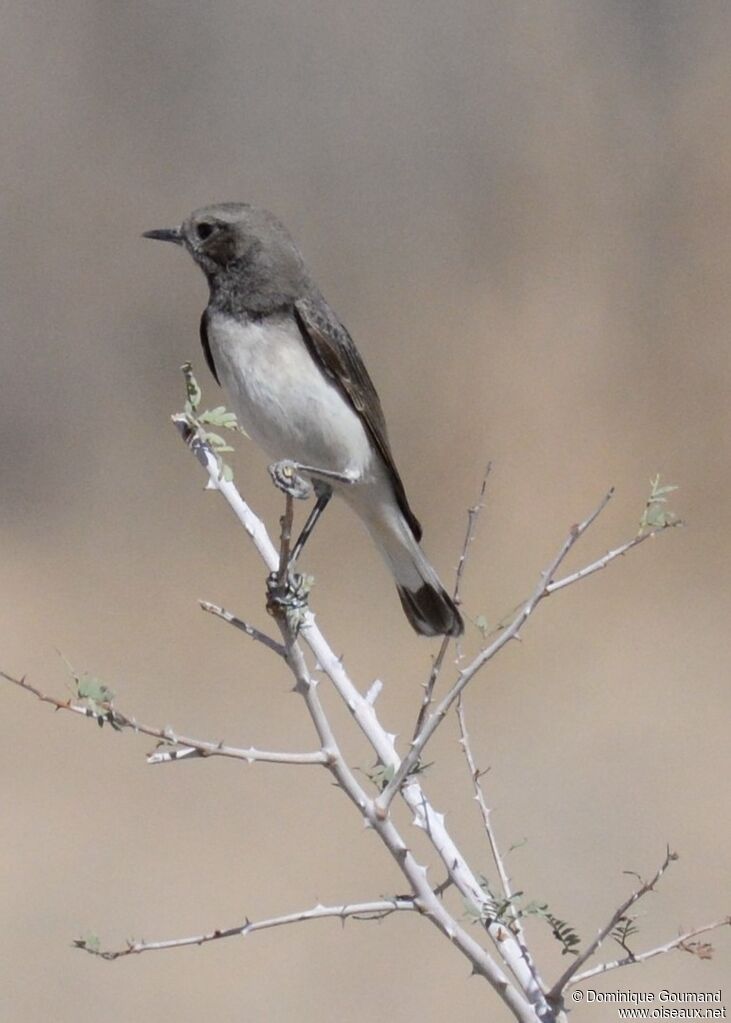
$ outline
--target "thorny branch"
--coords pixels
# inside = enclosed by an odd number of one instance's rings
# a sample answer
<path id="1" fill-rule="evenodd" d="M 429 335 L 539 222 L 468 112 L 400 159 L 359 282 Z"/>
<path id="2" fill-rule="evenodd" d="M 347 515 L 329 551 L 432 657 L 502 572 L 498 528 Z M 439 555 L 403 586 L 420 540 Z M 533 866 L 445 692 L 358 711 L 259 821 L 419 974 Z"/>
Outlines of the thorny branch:
<path id="1" fill-rule="evenodd" d="M 551 594 L 565 587 L 583 579 L 596 572 L 608 566 L 612 561 L 648 540 L 669 529 L 683 526 L 680 520 L 669 522 L 663 526 L 639 533 L 635 537 L 621 545 L 609 551 L 600 558 L 579 570 L 549 584 L 546 588 L 547 594 Z"/>
<path id="2" fill-rule="evenodd" d="M 282 644 L 272 639 L 260 630 L 217 605 L 200 599 L 199 605 L 204 611 L 220 618 L 230 624 L 284 659 L 285 655 L 285 649 Z"/>
<path id="3" fill-rule="evenodd" d="M 613 487 L 588 518 L 571 529 L 558 554 L 547 570 L 541 574 L 541 580 L 533 594 L 528 600 L 519 605 L 517 613 L 510 625 L 498 633 L 496 639 L 479 653 L 470 665 L 461 671 L 457 681 L 434 711 L 425 720 L 419 732 L 412 741 L 410 751 L 403 759 L 391 782 L 380 797 L 380 804 L 383 809 L 387 808 L 403 780 L 417 765 L 425 745 L 446 715 L 448 710 L 477 672 L 503 648 L 509 641 L 520 638 L 520 630 L 542 600 L 553 593 L 581 580 L 606 567 L 612 562 L 647 540 L 669 529 L 682 525 L 680 520 L 670 521 L 666 524 L 641 533 L 583 568 L 558 580 L 553 580 L 553 576 L 575 544 L 599 516 L 613 496 Z"/>
<path id="4" fill-rule="evenodd" d="M 88 706 L 68 700 L 60 700 L 44 693 L 24 678 L 16 678 L 1 670 L 0 677 L 33 695 L 40 701 L 49 704 L 59 711 L 66 711 L 95 720 L 101 724 L 107 723 L 118 730 L 129 730 L 158 739 L 165 746 L 148 755 L 148 762 L 152 764 L 194 757 L 208 757 L 219 756 L 243 760 L 249 763 L 262 762 L 296 765 L 314 764 L 327 765 L 327 755 L 321 750 L 304 753 L 295 753 L 264 751 L 254 747 L 240 748 L 229 746 L 223 743 L 197 739 L 174 732 L 170 727 L 160 728 L 143 724 L 117 710 L 110 704 L 99 708 Z"/>
<path id="5" fill-rule="evenodd" d="M 731 926 L 731 916 L 687 931 L 662 945 L 640 953 L 627 955 L 623 958 L 601 964 L 573 977 L 568 986 L 576 985 L 597 976 L 618 968 L 638 964 L 647 960 L 674 950 L 679 949 L 704 958 L 710 958 L 711 950 L 707 945 L 702 953 L 691 944 L 691 939 L 701 934 L 727 926 Z"/>
<path id="6" fill-rule="evenodd" d="M 130 940 L 124 948 L 116 950 L 105 950 L 98 948 L 95 941 L 87 939 L 77 939 L 73 945 L 91 954 L 107 960 L 113 960 L 146 952 L 203 944 L 232 937 L 246 937 L 254 932 L 306 921 L 329 918 L 338 918 L 344 922 L 348 919 L 365 920 L 381 920 L 395 912 L 404 911 L 414 911 L 416 907 L 412 899 L 397 897 L 367 902 L 329 906 L 318 905 L 310 909 L 258 921 L 246 920 L 243 924 L 227 929 L 220 929 L 193 936 L 152 942 Z"/>
<path id="7" fill-rule="evenodd" d="M 491 853 L 499 876 L 502 894 L 513 920 L 513 928 L 521 946 L 525 948 L 525 941 L 520 917 L 513 904 L 513 895 L 512 886 L 497 841 L 491 818 L 491 811 L 486 802 L 481 780 L 484 773 L 477 768 L 472 751 L 466 721 L 463 698 L 462 694 L 457 701 L 457 715 L 459 724 L 460 740 L 469 771 L 475 794 L 474 798 L 478 804 Z"/>
<path id="8" fill-rule="evenodd" d="M 571 982 L 583 965 L 600 947 L 633 905 L 649 892 L 653 891 L 671 863 L 678 859 L 677 853 L 672 852 L 668 846 L 663 862 L 653 877 L 649 880 L 643 882 L 615 911 L 606 925 L 602 927 L 592 942 L 580 953 L 559 978 L 549 993 L 549 1000 L 558 1001 L 561 997 L 563 991 Z"/>
<path id="9" fill-rule="evenodd" d="M 484 473 L 477 502 L 467 512 L 468 519 L 465 536 L 456 571 L 453 593 L 453 600 L 458 607 L 461 601 L 460 589 L 470 546 L 474 540 L 477 520 L 484 506 L 484 499 L 488 480 L 492 467 L 492 463 L 488 463 Z M 418 736 L 433 698 L 433 694 L 451 638 L 448 634 L 442 640 L 428 679 L 424 687 L 424 691 L 413 734 L 414 739 Z"/>

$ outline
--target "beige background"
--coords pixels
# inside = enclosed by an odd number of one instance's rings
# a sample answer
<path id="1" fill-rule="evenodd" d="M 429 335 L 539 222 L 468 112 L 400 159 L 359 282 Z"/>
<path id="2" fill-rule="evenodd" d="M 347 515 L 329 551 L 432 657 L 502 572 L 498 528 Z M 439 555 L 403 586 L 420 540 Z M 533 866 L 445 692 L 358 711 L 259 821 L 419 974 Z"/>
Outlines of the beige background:
<path id="1" fill-rule="evenodd" d="M 221 601 L 264 625 L 262 568 L 167 422 L 181 403 L 180 362 L 193 357 L 210 403 L 220 400 L 198 350 L 197 327 L 206 285 L 182 253 L 139 240 L 143 229 L 176 223 L 193 207 L 215 200 L 251 200 L 278 211 L 300 242 L 323 289 L 358 341 L 382 395 L 398 460 L 436 566 L 449 579 L 486 458 L 496 465 L 465 585 L 466 612 L 494 621 L 526 593 L 568 529 L 614 483 L 619 496 L 573 560 L 576 566 L 633 534 L 652 473 L 683 485 L 675 505 L 690 524 L 546 604 L 525 635 L 473 689 L 469 705 L 474 740 L 504 844 L 528 841 L 509 858 L 516 884 L 590 936 L 632 884 L 622 870 L 654 871 L 668 842 L 682 854 L 659 894 L 646 901 L 637 949 L 728 911 L 729 402 L 730 8 L 723 0 L 362 3 L 346 0 L 190 3 L 46 2 L 2 5 L 2 225 L 1 666 L 62 695 L 67 682 L 55 648 L 117 689 L 119 706 L 143 720 L 264 747 L 310 748 L 311 728 L 283 670 L 240 637 L 196 610 L 198 596 Z M 222 944 L 104 964 L 69 949 L 76 934 L 95 929 L 106 942 L 181 935 L 326 901 L 369 898 L 404 888 L 392 866 L 323 772 L 211 762 L 147 768 L 148 741 L 106 732 L 52 712 L 3 687 L 0 1004 L 7 1021 L 268 1020 L 505 1020 L 505 1011 L 433 929 L 406 916 L 379 925 L 318 923 Z M 312 543 L 306 567 L 318 575 L 313 607 L 361 686 L 382 677 L 381 714 L 390 728 L 406 733 L 435 646 L 412 635 L 374 550 L 343 508 L 334 509 Z M 434 745 L 429 791 L 479 869 L 492 872 L 451 722 Z M 712 964 L 681 954 L 605 979 L 606 990 L 717 989 L 729 975 L 729 936 L 721 934 Z M 236 461 L 240 484 L 273 524 L 279 511 L 259 453 L 243 444 Z M 545 975 L 566 965 L 545 928 L 531 927 Z M 616 1019 L 607 1009 L 577 1011 L 576 1019 Z M 348 739 L 353 764 L 368 763 L 361 745 Z"/>

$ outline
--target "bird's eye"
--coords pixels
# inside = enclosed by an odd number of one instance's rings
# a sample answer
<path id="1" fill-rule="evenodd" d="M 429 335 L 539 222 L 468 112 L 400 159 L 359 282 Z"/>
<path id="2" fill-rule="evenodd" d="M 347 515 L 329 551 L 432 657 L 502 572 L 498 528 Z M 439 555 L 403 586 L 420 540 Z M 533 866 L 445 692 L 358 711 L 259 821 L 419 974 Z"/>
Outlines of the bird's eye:
<path id="1" fill-rule="evenodd" d="M 212 234 L 214 228 L 212 224 L 207 222 L 202 222 L 196 225 L 196 233 L 199 240 L 204 241 Z"/>

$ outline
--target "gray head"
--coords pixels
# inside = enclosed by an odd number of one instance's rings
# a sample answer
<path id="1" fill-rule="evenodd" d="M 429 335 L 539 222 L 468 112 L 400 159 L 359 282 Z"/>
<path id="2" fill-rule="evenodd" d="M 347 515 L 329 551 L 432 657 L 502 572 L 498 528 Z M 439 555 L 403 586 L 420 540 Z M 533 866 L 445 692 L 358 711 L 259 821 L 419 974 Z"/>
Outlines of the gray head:
<path id="1" fill-rule="evenodd" d="M 264 314 L 290 306 L 307 292 L 309 283 L 302 257 L 286 229 L 276 217 L 267 211 L 242 203 L 222 203 L 204 207 L 193 212 L 179 227 L 145 232 L 144 237 L 172 242 L 184 246 L 207 277 L 213 306 L 235 314 L 247 313 Z"/>

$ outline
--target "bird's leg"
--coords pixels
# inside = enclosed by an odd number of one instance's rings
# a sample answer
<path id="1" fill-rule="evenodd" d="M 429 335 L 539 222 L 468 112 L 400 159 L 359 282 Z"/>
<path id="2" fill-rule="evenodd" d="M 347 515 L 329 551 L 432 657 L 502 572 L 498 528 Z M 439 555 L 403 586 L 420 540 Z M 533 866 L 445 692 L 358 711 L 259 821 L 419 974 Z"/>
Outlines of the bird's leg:
<path id="1" fill-rule="evenodd" d="M 350 471 L 343 472 L 316 467 L 294 462 L 290 463 L 290 465 L 298 472 L 304 472 L 309 475 L 325 481 L 330 480 L 351 485 L 359 481 L 360 476 Z"/>
<path id="2" fill-rule="evenodd" d="M 291 530 L 294 516 L 293 497 L 290 492 L 286 492 L 284 513 L 280 520 L 281 531 L 280 536 L 279 569 L 269 574 L 267 581 L 267 611 L 285 625 L 290 639 L 294 639 L 305 620 L 310 582 L 304 577 L 292 572 L 290 550 Z"/>
<path id="3" fill-rule="evenodd" d="M 314 528 L 317 521 L 331 499 L 333 492 L 329 485 L 316 481 L 314 487 L 317 499 L 292 550 L 289 561 L 290 566 L 297 560 Z"/>
<path id="4" fill-rule="evenodd" d="M 302 620 L 303 613 L 307 606 L 308 580 L 292 571 L 294 558 L 290 542 L 293 519 L 293 499 L 305 499 L 313 493 L 313 484 L 298 473 L 299 465 L 291 460 L 283 460 L 269 465 L 269 473 L 276 487 L 285 494 L 285 513 L 280 520 L 281 529 L 280 548 L 280 566 L 278 570 L 271 573 L 267 580 L 267 608 L 271 614 L 284 616 L 296 635 Z"/>
<path id="5" fill-rule="evenodd" d="M 307 499 L 314 489 L 317 500 L 292 550 L 288 564 L 292 565 L 300 555 L 320 516 L 329 502 L 333 492 L 328 480 L 349 484 L 357 482 L 358 477 L 352 473 L 342 472 L 306 465 L 290 460 L 283 460 L 269 465 L 269 471 L 275 485 L 286 494 L 297 499 Z M 302 472 L 315 478 L 313 484 L 303 477 Z"/>
<path id="6" fill-rule="evenodd" d="M 312 483 L 298 474 L 300 470 L 309 472 L 311 468 L 286 460 L 268 466 L 274 484 L 286 494 L 286 511 L 281 520 L 282 532 L 280 550 L 280 570 L 271 573 L 267 580 L 267 608 L 271 614 L 284 616 L 295 636 L 304 620 L 311 580 L 293 571 L 294 564 L 311 534 L 318 519 L 331 499 L 333 491 L 329 484 L 318 478 Z M 293 513 L 293 498 L 305 499 L 314 490 L 317 499 L 294 546 L 290 546 L 290 535 Z M 340 474 L 325 471 L 327 475 L 340 477 Z"/>

